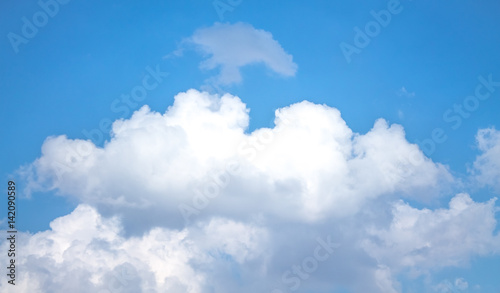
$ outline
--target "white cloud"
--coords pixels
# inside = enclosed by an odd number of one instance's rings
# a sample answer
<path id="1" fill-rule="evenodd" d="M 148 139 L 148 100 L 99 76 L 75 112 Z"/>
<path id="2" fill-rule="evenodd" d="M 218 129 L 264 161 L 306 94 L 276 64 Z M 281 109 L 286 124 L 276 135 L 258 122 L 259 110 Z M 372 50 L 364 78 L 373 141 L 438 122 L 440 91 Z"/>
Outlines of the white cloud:
<path id="1" fill-rule="evenodd" d="M 500 132 L 493 128 L 488 128 L 479 130 L 476 137 L 477 144 L 479 149 L 482 153 L 481 155 L 477 157 L 473 165 L 472 173 L 479 184 L 492 186 L 500 194 Z"/>
<path id="2" fill-rule="evenodd" d="M 458 278 L 456 279 L 455 280 L 455 284 L 456 288 L 460 290 L 464 290 L 468 289 L 469 286 L 467 281 L 466 281 L 462 278 Z"/>
<path id="3" fill-rule="evenodd" d="M 291 285 L 282 281 L 284 272 L 290 273 L 297 264 L 302 266 L 302 271 L 291 276 L 307 276 L 302 278 L 298 292 L 330 292 L 339 285 L 347 286 L 354 292 L 402 292 L 396 278 L 400 268 L 408 265 L 414 269 L 428 270 L 451 265 L 472 254 L 479 255 L 488 252 L 498 252 L 498 239 L 491 241 L 492 203 L 474 203 L 464 195 L 459 195 L 451 201 L 449 210 L 419 210 L 406 206 L 396 205 L 392 223 L 385 232 L 363 234 L 367 219 L 360 215 L 342 221 L 332 220 L 326 225 L 303 225 L 292 223 L 285 224 L 256 218 L 252 221 L 240 222 L 225 218 L 216 217 L 182 229 L 153 228 L 138 236 L 127 237 L 118 217 L 105 218 L 94 208 L 84 204 L 80 205 L 70 214 L 52 221 L 50 230 L 34 234 L 18 233 L 16 250 L 21 252 L 16 259 L 18 271 L 16 288 L 4 282 L 0 284 L 0 291 L 5 292 L 86 292 L 110 293 L 121 292 L 170 292 L 175 293 L 236 292 L 272 292 L 275 288 L 287 292 Z M 340 240 L 341 246 L 332 248 L 331 255 L 320 263 L 316 269 L 306 274 L 304 261 L 317 254 L 318 242 L 315 236 L 327 232 L 336 236 L 321 237 L 324 243 Z M 375 235 L 385 245 L 364 247 L 376 261 L 370 261 L 358 247 L 360 242 Z M 440 284 L 434 288 L 440 293 L 448 287 L 464 290 L 469 286 L 465 280 L 457 278 L 453 283 Z M 431 244 L 424 253 L 420 248 L 423 241 Z M 3 239 L 0 248 L 6 252 L 9 243 Z M 486 229 L 477 228 L 477 222 L 486 222 Z M 319 255 L 323 259 L 327 250 L 321 247 Z M 6 254 L 1 254 L 0 261 L 7 264 Z M 408 258 L 415 258 L 409 265 Z"/>
<path id="4" fill-rule="evenodd" d="M 401 292 L 397 277 L 405 267 L 420 272 L 463 264 L 472 256 L 498 252 L 498 236 L 494 236 L 494 202 L 476 203 L 464 193 L 453 198 L 448 209 L 416 209 L 402 202 L 395 203 L 391 214 L 389 202 L 404 196 L 416 201 L 436 196 L 454 180 L 445 167 L 426 158 L 417 146 L 406 141 L 403 127 L 378 119 L 366 134 L 355 133 L 348 126 L 337 109 L 304 101 L 276 110 L 275 126 L 246 133 L 250 112 L 240 98 L 227 94 L 221 96 L 191 90 L 176 95 L 174 104 L 162 115 L 144 106 L 130 118 L 115 121 L 111 140 L 99 148 L 90 142 L 61 136 L 48 138 L 43 145 L 41 157 L 22 170 L 32 190 L 54 190 L 82 203 L 73 213 L 52 222 L 51 229 L 34 235 L 20 234 L 20 266 L 30 268 L 20 272 L 18 287 L 27 292 L 97 292 L 115 287 L 115 292 L 270 292 L 275 288 L 288 291 L 290 284 L 283 282 L 283 274 L 297 266 L 304 268 L 303 261 L 314 254 L 318 237 L 328 237 L 341 245 L 306 278 L 300 278 L 300 292 L 331 292 L 337 286 L 349 287 L 354 292 Z M 186 223 L 178 208 L 181 203 L 200 208 Z"/>
<path id="5" fill-rule="evenodd" d="M 47 138 L 42 148 L 42 156 L 24 170 L 31 181 L 28 187 L 35 189 L 55 190 L 84 202 L 121 213 L 134 213 L 138 210 L 147 210 L 158 216 L 158 222 L 182 223 L 184 219 L 177 208 L 182 203 L 194 206 L 193 198 L 211 184 L 220 191 L 216 199 L 212 199 L 204 214 L 231 216 L 240 219 L 252 216 L 256 210 L 279 218 L 313 222 L 332 216 L 336 217 L 353 214 L 369 200 L 386 194 L 397 193 L 420 197 L 425 192 L 429 196 L 451 181 L 451 177 L 445 167 L 426 158 L 417 146 L 406 141 L 403 128 L 398 125 L 389 125 L 381 118 L 367 134 L 352 133 L 336 108 L 304 102 L 276 110 L 276 127 L 258 129 L 249 135 L 244 132 L 249 122 L 248 111 L 239 98 L 227 94 L 221 97 L 193 90 L 176 95 L 174 105 L 164 114 L 152 112 L 145 105 L 128 120 L 118 120 L 113 125 L 113 137 L 102 149 L 88 141 L 68 139 L 64 136 Z M 240 169 L 232 173 L 225 171 L 231 163 Z"/>
<path id="6" fill-rule="evenodd" d="M 476 203 L 466 194 L 458 194 L 449 202 L 449 209 L 440 209 L 434 210 L 414 208 L 407 204 L 400 201 L 393 206 L 393 218 L 389 228 L 378 229 L 374 227 L 368 230 L 373 239 L 364 241 L 363 245 L 368 253 L 380 262 L 396 270 L 406 268 L 413 270 L 417 274 L 436 268 L 451 266 L 460 266 L 468 263 L 470 257 L 474 255 L 486 255 L 492 252 L 498 253 L 500 245 L 500 236 L 493 233 L 496 227 L 495 212 L 495 198 L 485 203 Z"/>
<path id="7" fill-rule="evenodd" d="M 273 37 L 269 32 L 252 27 L 251 25 L 239 22 L 235 24 L 231 24 L 215 23 L 212 27 L 199 29 L 184 43 L 193 44 L 208 58 L 201 63 L 200 68 L 209 70 L 220 68 L 220 74 L 211 81 L 216 85 L 227 85 L 240 82 L 241 78 L 240 68 L 244 66 L 256 63 L 263 63 L 266 67 L 279 74 L 285 76 L 294 76 L 297 70 L 297 65 L 293 62 L 292 58 Z"/>
<path id="8" fill-rule="evenodd" d="M 468 283 L 465 279 L 461 278 L 456 278 L 454 282 L 452 282 L 448 280 L 444 280 L 442 281 L 438 284 L 433 287 L 434 291 L 444 293 L 453 293 L 466 291 L 469 287 Z"/>
<path id="9" fill-rule="evenodd" d="M 392 293 L 396 293 L 401 290 L 396 290 L 395 287 L 398 286 L 399 288 L 399 284 L 395 284 L 395 282 L 392 275 L 390 270 L 387 266 L 383 266 L 381 265 L 375 272 L 375 276 L 378 287 L 380 288 L 381 292 Z"/>

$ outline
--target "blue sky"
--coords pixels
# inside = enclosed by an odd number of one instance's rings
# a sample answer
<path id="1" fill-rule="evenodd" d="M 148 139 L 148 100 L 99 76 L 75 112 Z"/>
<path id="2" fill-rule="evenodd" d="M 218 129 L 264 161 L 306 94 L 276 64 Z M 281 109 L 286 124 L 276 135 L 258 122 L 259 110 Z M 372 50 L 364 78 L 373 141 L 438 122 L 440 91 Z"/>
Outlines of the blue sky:
<path id="1" fill-rule="evenodd" d="M 499 242 L 497 204 L 487 202 L 500 193 L 500 86 L 500 27 L 498 17 L 500 4 L 495 1 L 446 3 L 431 1 L 223 1 L 69 1 L 65 3 L 43 0 L 39 2 L 6 2 L 1 4 L 0 31 L 2 114 L 1 173 L 4 181 L 15 180 L 21 191 L 18 198 L 18 228 L 29 239 L 58 232 L 48 224 L 55 219 L 70 226 L 80 215 L 106 218 L 119 217 L 123 223 L 123 243 L 160 227 L 169 235 L 185 230 L 196 244 L 207 231 L 239 231 L 257 243 L 242 245 L 276 252 L 270 255 L 253 251 L 242 252 L 237 244 L 225 244 L 226 253 L 209 264 L 190 267 L 196 273 L 229 285 L 199 281 L 198 287 L 181 287 L 190 275 L 176 276 L 179 283 L 167 292 L 222 292 L 252 290 L 271 292 L 275 286 L 287 288 L 279 279 L 288 267 L 313 253 L 317 237 L 332 234 L 341 245 L 335 261 L 355 261 L 346 269 L 328 259 L 297 292 L 376 292 L 498 292 L 500 284 L 494 273 L 500 270 Z M 232 159 L 241 138 L 256 139 L 263 128 L 275 128 L 275 110 L 292 121 L 292 129 L 274 133 L 275 141 L 256 151 L 256 160 L 243 164 L 244 174 L 236 176 L 193 224 L 183 222 L 177 206 L 192 199 L 191 186 L 207 184 L 206 176 Z M 61 177 L 54 177 L 52 159 L 65 152 L 74 139 L 75 146 L 90 138 L 93 160 L 85 159 Z M 391 186 L 378 186 L 370 170 L 410 154 L 413 144 L 419 145 L 426 164 L 390 166 L 399 170 Z M 406 204 L 421 218 L 405 231 L 398 230 L 397 220 L 412 212 L 396 212 Z M 154 267 L 155 284 L 139 273 L 141 290 L 167 290 Z M 347 57 L 341 47 L 354 46 L 361 30 L 370 43 Z M 127 105 L 122 99 L 146 83 L 151 86 L 140 100 Z M 453 199 L 470 208 L 470 214 L 455 215 L 449 204 Z M 162 185 L 161 180 L 143 174 L 164 170 L 158 177 L 176 174 L 172 184 Z M 437 237 L 465 224 L 482 223 L 484 228 L 465 227 L 448 238 Z M 117 269 L 116 265 L 105 268 L 81 267 L 100 276 Z M 262 277 L 255 272 L 265 267 L 269 272 L 260 288 L 249 286 Z M 267 203 L 252 203 L 262 193 L 278 200 Z M 187 134 L 178 134 L 174 128 L 157 133 L 153 129 L 173 124 Z M 433 219 L 442 224 L 442 231 L 426 226 Z M 390 17 L 384 25 L 376 23 L 376 14 Z M 408 257 L 422 250 L 429 251 L 421 259 Z M 284 232 L 298 224 L 298 232 L 291 237 Z M 19 277 L 18 291 L 31 290 Z M 378 118 L 384 118 L 387 126 L 373 127 Z M 48 279 L 64 275 L 59 266 Z M 116 121 L 113 137 L 106 122 Z M 338 187 L 351 179 L 346 194 Z M 51 144 L 45 139 L 67 135 Z M 416 239 L 403 236 L 413 228 Z M 488 98 L 477 99 L 477 87 Z M 121 259 L 139 271 L 141 265 Z M 164 112 L 167 122 L 155 121 Z M 97 276 L 96 291 L 104 286 Z M 437 261 L 424 260 L 437 255 L 443 256 Z M 277 203 L 292 198 L 290 206 Z M 409 247 L 411 242 L 421 243 L 423 247 Z M 278 252 L 290 246 L 290 255 Z M 378 31 L 365 33 L 370 24 Z M 30 272 L 38 277 L 35 263 Z M 224 278 L 228 265 L 232 275 Z M 50 286 L 37 289 L 50 293 Z M 350 157 L 340 163 L 337 156 Z M 389 251 L 405 260 L 399 262 Z M 323 147 L 340 153 L 323 152 Z M 201 251 L 222 249 L 201 247 Z M 450 245 L 451 239 L 462 245 Z M 348 245 L 358 248 L 341 250 Z M 0 205 L 6 211 L 5 199 Z"/>

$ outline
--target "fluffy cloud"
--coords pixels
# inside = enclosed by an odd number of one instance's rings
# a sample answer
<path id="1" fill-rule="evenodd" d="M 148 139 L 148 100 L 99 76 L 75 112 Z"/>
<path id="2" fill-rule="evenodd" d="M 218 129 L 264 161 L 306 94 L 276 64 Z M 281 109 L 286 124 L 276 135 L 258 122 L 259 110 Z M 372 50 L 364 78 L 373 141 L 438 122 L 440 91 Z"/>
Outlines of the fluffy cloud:
<path id="1" fill-rule="evenodd" d="M 500 132 L 493 128 L 488 128 L 479 130 L 476 139 L 478 147 L 482 154 L 476 158 L 472 171 L 475 175 L 476 180 L 482 185 L 488 185 L 493 187 L 496 191 L 500 193 Z"/>
<path id="2" fill-rule="evenodd" d="M 84 204 L 80 205 L 70 214 L 52 221 L 50 230 L 34 234 L 18 233 L 17 249 L 20 253 L 16 259 L 18 270 L 16 288 L 4 282 L 0 284 L 1 292 L 97 292 L 101 293 L 138 292 L 206 293 L 211 292 L 289 292 L 293 287 L 299 292 L 330 292 L 338 286 L 348 287 L 354 292 L 402 292 L 395 277 L 402 268 L 426 270 L 456 265 L 469 256 L 498 251 L 500 237 L 492 235 L 494 224 L 493 202 L 475 203 L 464 193 L 451 200 L 449 209 L 419 210 L 402 203 L 396 203 L 390 225 L 377 221 L 384 229 L 366 229 L 367 215 L 373 213 L 375 208 L 350 219 L 329 221 L 324 225 L 304 225 L 293 223 L 281 224 L 256 218 L 245 223 L 218 217 L 181 229 L 153 228 L 138 236 L 127 237 L 118 217 L 104 218 L 96 209 Z M 468 283 L 458 278 L 453 287 L 464 288 Z M 0 248 L 7 252 L 9 243 L 3 240 Z M 312 257 L 322 258 L 311 268 Z M 7 263 L 6 254 L 1 254 L 0 262 Z M 327 244 L 339 240 L 340 247 Z M 443 283 L 435 288 L 445 292 Z"/>
<path id="3" fill-rule="evenodd" d="M 211 81 L 216 85 L 226 85 L 241 82 L 240 68 L 244 66 L 256 63 L 263 63 L 266 67 L 279 74 L 285 76 L 294 76 L 298 67 L 292 60 L 292 56 L 285 52 L 281 46 L 268 31 L 256 29 L 250 25 L 241 22 L 234 24 L 226 24 L 216 23 L 210 27 L 197 30 L 185 43 L 192 44 L 205 55 L 210 57 L 201 63 L 200 68 L 209 70 L 220 68 L 220 74 Z"/>
<path id="4" fill-rule="evenodd" d="M 448 209 L 417 209 L 397 199 L 404 197 L 413 201 L 426 200 L 442 193 L 453 180 L 446 167 L 427 158 L 417 146 L 406 141 L 403 127 L 378 119 L 366 134 L 355 133 L 347 126 L 338 109 L 305 101 L 276 110 L 275 126 L 248 132 L 249 110 L 239 98 L 228 94 L 221 96 L 191 90 L 176 95 L 174 104 L 164 113 L 153 112 L 146 105 L 130 117 L 113 122 L 112 139 L 99 148 L 89 141 L 60 136 L 47 138 L 42 147 L 42 156 L 21 170 L 31 190 L 52 190 L 83 203 L 71 214 L 53 221 L 50 230 L 34 234 L 20 234 L 19 250 L 23 252 L 19 257 L 19 288 L 27 292 L 223 292 L 288 292 L 292 283 L 301 292 L 330 292 L 336 288 L 346 287 L 355 292 L 401 292 L 397 276 L 408 268 L 419 273 L 447 266 L 463 265 L 471 256 L 498 252 L 499 236 L 492 234 L 496 226 L 494 200 L 477 204 L 468 195 L 460 194 L 453 198 Z M 311 269 L 318 245 L 317 238 L 338 243 L 328 256 Z"/>
<path id="5" fill-rule="evenodd" d="M 186 292 L 190 293 L 207 292 L 207 288 L 215 286 L 214 280 L 207 278 L 211 270 L 215 267 L 228 262 L 226 258 L 232 258 L 239 266 L 265 254 L 264 247 L 268 236 L 265 228 L 219 218 L 202 225 L 181 230 L 174 230 L 155 228 L 138 237 L 124 238 L 119 221 L 115 218 L 104 219 L 94 208 L 87 205 L 80 205 L 70 214 L 52 221 L 50 230 L 31 235 L 23 233 L 19 235 L 17 250 L 22 251 L 16 259 L 18 266 L 17 284 L 14 291 L 12 285 L 2 282 L 0 288 L 1 292 L 98 292 L 102 293 L 127 292 L 170 292 L 175 293 Z M 8 243 L 4 242 L 1 247 L 6 251 Z"/>
<path id="6" fill-rule="evenodd" d="M 30 180 L 29 188 L 55 190 L 111 212 L 136 213 L 139 209 L 159 216 L 158 221 L 171 223 L 177 227 L 184 222 L 186 215 L 220 215 L 243 219 L 254 216 L 255 211 L 286 220 L 314 222 L 330 217 L 340 217 L 353 214 L 371 199 L 394 193 L 419 196 L 425 191 L 436 190 L 450 181 L 451 177 L 445 167 L 426 158 L 417 146 L 406 141 L 402 126 L 389 125 L 381 118 L 367 134 L 359 134 L 351 132 L 337 109 L 304 101 L 276 111 L 275 127 L 258 129 L 249 134 L 245 132 L 249 120 L 248 110 L 239 98 L 227 94 L 221 97 L 193 90 L 176 95 L 174 105 L 163 114 L 150 111 L 145 105 L 129 119 L 116 121 L 113 125 L 112 139 L 101 148 L 87 141 L 60 136 L 48 138 L 43 145 L 41 157 L 23 171 Z M 187 212 L 181 213 L 178 207 L 196 208 L 196 213 Z"/>
<path id="7" fill-rule="evenodd" d="M 484 203 L 476 203 L 466 194 L 458 194 L 450 201 L 448 209 L 431 210 L 427 209 L 417 209 L 401 201 L 393 205 L 393 218 L 389 227 L 381 229 L 373 227 L 367 232 L 372 236 L 364 241 L 363 245 L 368 253 L 380 262 L 389 266 L 394 269 L 403 269 L 418 270 L 413 273 L 448 266 L 460 266 L 466 264 L 472 255 L 485 255 L 493 252 L 500 253 L 500 235 L 494 233 L 496 226 L 495 214 L 497 210 L 495 203 L 496 198 Z"/>

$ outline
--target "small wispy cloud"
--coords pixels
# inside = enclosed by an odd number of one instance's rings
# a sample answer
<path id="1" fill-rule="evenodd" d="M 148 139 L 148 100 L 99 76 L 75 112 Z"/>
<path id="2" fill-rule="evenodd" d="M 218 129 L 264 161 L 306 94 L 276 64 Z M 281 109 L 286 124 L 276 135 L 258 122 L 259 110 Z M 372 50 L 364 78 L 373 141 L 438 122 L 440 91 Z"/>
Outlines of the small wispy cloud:
<path id="1" fill-rule="evenodd" d="M 202 53 L 206 59 L 201 62 L 200 69 L 210 70 L 219 69 L 219 74 L 207 80 L 207 83 L 216 87 L 223 85 L 229 85 L 241 82 L 242 80 L 240 69 L 246 65 L 262 63 L 269 69 L 280 75 L 288 77 L 295 75 L 297 70 L 297 64 L 294 63 L 292 55 L 288 54 L 269 32 L 255 28 L 249 24 L 239 22 L 234 24 L 220 23 L 215 23 L 213 26 L 196 30 L 192 36 L 184 40 L 181 44 L 181 48 L 170 54 L 166 57 L 178 56 L 182 55 L 183 48 L 195 45 L 194 49 Z"/>
<path id="2" fill-rule="evenodd" d="M 415 96 L 415 92 L 409 92 L 404 86 L 402 87 L 397 91 L 397 95 L 402 97 L 406 97 L 411 98 Z"/>
<path id="3" fill-rule="evenodd" d="M 404 119 L 404 112 L 402 110 L 398 110 L 398 114 L 397 112 L 398 116 L 399 119 Z"/>
<path id="4" fill-rule="evenodd" d="M 435 292 L 446 293 L 453 293 L 464 292 L 469 288 L 469 284 L 468 283 L 465 279 L 461 278 L 456 278 L 454 282 L 452 282 L 447 279 L 442 281 L 433 288 Z M 477 285 L 473 288 L 478 289 Z"/>

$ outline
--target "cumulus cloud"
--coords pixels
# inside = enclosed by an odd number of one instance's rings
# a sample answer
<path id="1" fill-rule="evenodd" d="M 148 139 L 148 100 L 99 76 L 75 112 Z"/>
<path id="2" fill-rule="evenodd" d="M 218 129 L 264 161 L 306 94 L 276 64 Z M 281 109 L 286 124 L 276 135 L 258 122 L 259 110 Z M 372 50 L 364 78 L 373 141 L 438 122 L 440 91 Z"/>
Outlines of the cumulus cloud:
<path id="1" fill-rule="evenodd" d="M 330 292 L 338 286 L 347 286 L 354 292 L 402 292 L 395 277 L 402 267 L 418 268 L 422 270 L 453 265 L 471 255 L 480 255 L 488 251 L 498 252 L 498 236 L 492 236 L 492 201 L 485 203 L 475 203 L 462 194 L 450 201 L 450 208 L 445 210 L 418 210 L 401 203 L 396 204 L 391 224 L 381 231 L 365 230 L 366 218 L 362 215 L 343 221 L 328 221 L 327 225 L 303 225 L 291 223 L 285 225 L 256 218 L 252 221 L 242 222 L 220 217 L 214 217 L 182 229 L 153 228 L 138 236 L 126 237 L 119 217 L 104 217 L 93 207 L 82 203 L 70 214 L 52 221 L 49 230 L 33 234 L 19 233 L 16 250 L 21 252 L 16 259 L 18 270 L 16 288 L 4 282 L 0 286 L 1 292 L 97 292 L 101 293 L 136 292 L 208 293 L 213 292 L 288 292 L 293 287 L 299 292 Z M 467 281 L 456 279 L 452 288 L 467 288 Z M 322 258 L 310 269 L 312 256 Z M 2 239 L 1 248 L 7 252 L 9 243 Z M 444 282 L 434 288 L 447 293 Z M 478 222 L 485 222 L 488 228 L 478 230 Z M 6 254 L 1 254 L 0 261 L 7 263 Z M 340 240 L 340 245 L 330 245 L 335 240 Z M 370 242 L 375 237 L 379 239 L 375 242 Z M 422 242 L 427 250 L 422 251 Z"/>
<path id="2" fill-rule="evenodd" d="M 496 198 L 484 203 L 476 203 L 466 194 L 458 194 L 450 201 L 448 209 L 438 209 L 434 210 L 413 208 L 406 203 L 399 201 L 393 205 L 393 218 L 389 227 L 381 229 L 373 227 L 367 231 L 372 236 L 365 240 L 363 245 L 367 252 L 381 263 L 387 265 L 396 270 L 408 269 L 413 270 L 417 274 L 442 267 L 451 266 L 461 266 L 467 263 L 470 257 L 474 255 L 486 255 L 493 252 L 498 254 L 500 245 L 500 235 L 494 233 L 496 226 L 495 214 L 497 210 L 495 203 Z"/>
<path id="3" fill-rule="evenodd" d="M 276 110 L 274 127 L 257 129 L 248 133 L 249 109 L 238 97 L 228 94 L 220 96 L 193 90 L 176 95 L 174 104 L 163 113 L 153 112 L 146 105 L 128 118 L 113 122 L 111 140 L 99 147 L 88 141 L 61 136 L 49 137 L 42 146 L 42 156 L 21 170 L 30 190 L 52 190 L 81 202 L 72 214 L 52 221 L 50 230 L 34 234 L 21 233 L 19 243 L 20 257 L 19 287 L 28 292 L 243 292 L 288 292 L 293 284 L 301 292 L 330 292 L 336 288 L 349 288 L 354 292 L 401 292 L 397 276 L 407 268 L 422 272 L 446 266 L 462 265 L 472 256 L 498 252 L 498 235 L 492 234 L 496 226 L 494 200 L 484 203 L 474 202 L 468 195 L 460 194 L 453 198 L 448 209 L 417 209 L 401 201 L 389 204 L 402 197 L 416 201 L 440 195 L 453 180 L 446 167 L 427 158 L 417 146 L 408 142 L 402 127 L 379 118 L 367 133 L 356 133 L 350 129 L 337 109 L 304 101 Z M 319 237 L 325 243 L 339 243 L 317 254 Z M 317 255 L 325 260 L 313 262 Z"/>
<path id="4" fill-rule="evenodd" d="M 473 172 L 475 178 L 480 185 L 488 185 L 493 187 L 497 193 L 500 193 L 500 132 L 493 128 L 488 128 L 486 129 L 480 129 L 476 136 L 477 145 L 482 154 L 477 157 L 473 165 L 472 174 Z"/>
<path id="5" fill-rule="evenodd" d="M 186 292 L 190 293 L 207 292 L 207 288 L 215 286 L 217 281 L 208 277 L 213 268 L 228 262 L 226 258 L 233 258 L 239 266 L 265 254 L 265 243 L 268 236 L 265 228 L 219 218 L 202 225 L 181 230 L 173 230 L 158 228 L 148 231 L 139 237 L 123 238 L 120 221 L 115 218 L 104 218 L 93 208 L 87 205 L 80 205 L 70 214 L 52 221 L 50 230 L 31 235 L 24 233 L 19 235 L 17 251 L 22 251 L 16 259 L 18 267 L 22 267 L 17 276 L 18 281 L 14 290 L 12 285 L 2 282 L 0 288 L 2 292 L 98 292 L 102 293 L 119 292 Z M 6 250 L 9 243 L 5 242 L 1 246 Z"/>
<path id="6" fill-rule="evenodd" d="M 389 124 L 383 119 L 376 121 L 373 128 L 366 134 L 352 133 L 337 109 L 304 101 L 276 111 L 275 127 L 258 129 L 251 133 L 244 133 L 249 122 L 248 110 L 238 97 L 227 94 L 220 96 L 192 90 L 176 95 L 174 104 L 164 114 L 153 112 L 146 106 L 135 112 L 130 119 L 116 121 L 112 128 L 112 139 L 101 148 L 87 141 L 60 136 L 48 138 L 42 146 L 42 156 L 23 171 L 30 180 L 29 189 L 55 190 L 84 202 L 115 212 L 134 213 L 139 209 L 151 212 L 164 222 L 182 224 L 192 208 L 196 210 L 194 214 L 231 216 L 240 219 L 252 217 L 256 211 L 282 219 L 313 222 L 330 217 L 340 217 L 353 214 L 369 200 L 384 195 L 397 193 L 409 196 L 422 196 L 440 188 L 452 179 L 445 167 L 426 158 L 417 146 L 406 141 L 403 127 Z"/>
<path id="7" fill-rule="evenodd" d="M 244 66 L 257 63 L 261 63 L 274 72 L 284 76 L 294 76 L 297 70 L 297 66 L 293 61 L 292 56 L 285 51 L 269 32 L 260 29 L 256 29 L 249 24 L 239 22 L 235 24 L 216 23 L 210 27 L 199 29 L 189 38 L 183 43 L 193 45 L 207 57 L 200 65 L 201 69 L 213 70 L 219 68 L 221 73 L 210 81 L 216 85 L 227 85 L 240 82 L 241 78 L 240 68 Z"/>

